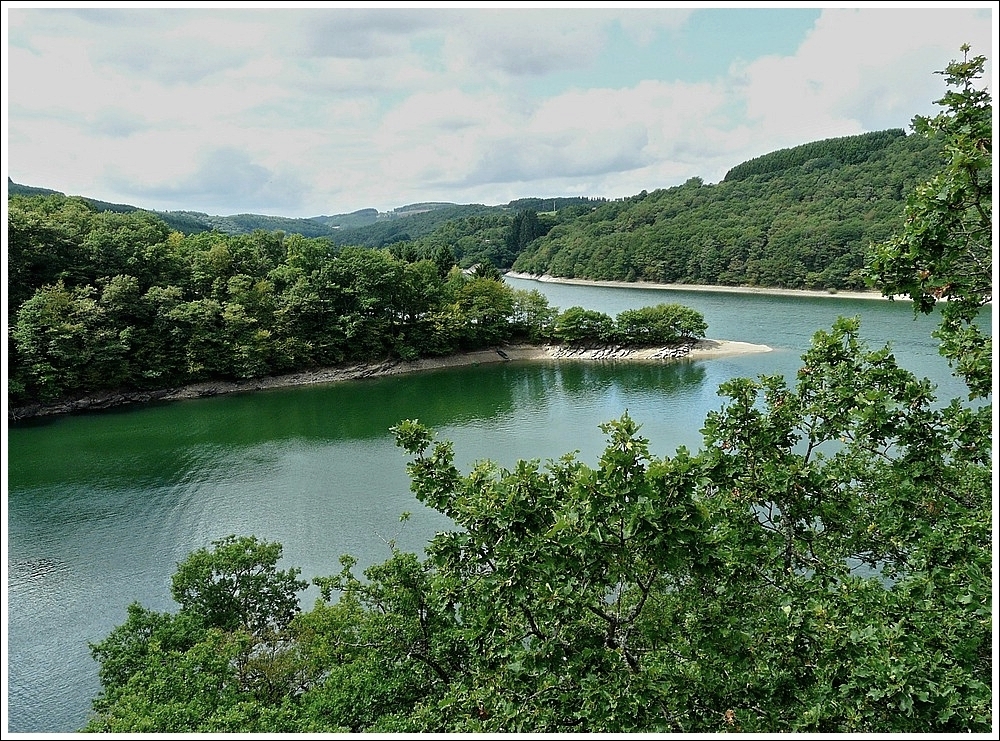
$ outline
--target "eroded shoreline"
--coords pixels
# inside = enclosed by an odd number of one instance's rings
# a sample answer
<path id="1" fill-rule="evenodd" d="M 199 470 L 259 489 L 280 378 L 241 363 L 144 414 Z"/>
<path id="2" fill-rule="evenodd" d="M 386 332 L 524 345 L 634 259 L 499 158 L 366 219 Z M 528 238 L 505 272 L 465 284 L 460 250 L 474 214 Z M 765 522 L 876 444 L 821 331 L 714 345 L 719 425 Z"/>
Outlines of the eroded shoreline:
<path id="1" fill-rule="evenodd" d="M 548 283 L 619 288 L 634 288 L 673 291 L 720 293 L 754 294 L 776 296 L 878 300 L 891 300 L 877 291 L 838 291 L 749 287 L 745 286 L 725 286 L 701 284 L 672 284 L 635 281 L 636 282 L 553 277 L 548 275 L 537 275 L 508 271 L 506 277 L 517 279 Z M 910 301 L 909 296 L 899 295 L 893 299 Z"/>
<path id="2" fill-rule="evenodd" d="M 18 421 L 48 416 L 100 410 L 150 402 L 192 399 L 234 393 L 330 383 L 411 373 L 443 368 L 517 361 L 583 361 L 672 362 L 678 360 L 704 360 L 718 357 L 772 351 L 769 346 L 729 340 L 704 339 L 679 349 L 674 347 L 630 348 L 609 347 L 571 348 L 559 345 L 506 345 L 500 348 L 461 353 L 435 358 L 424 358 L 412 361 L 391 360 L 380 363 L 358 364 L 317 369 L 240 381 L 208 381 L 175 388 L 150 391 L 115 391 L 47 404 L 35 404 L 9 408 L 8 421 Z"/>

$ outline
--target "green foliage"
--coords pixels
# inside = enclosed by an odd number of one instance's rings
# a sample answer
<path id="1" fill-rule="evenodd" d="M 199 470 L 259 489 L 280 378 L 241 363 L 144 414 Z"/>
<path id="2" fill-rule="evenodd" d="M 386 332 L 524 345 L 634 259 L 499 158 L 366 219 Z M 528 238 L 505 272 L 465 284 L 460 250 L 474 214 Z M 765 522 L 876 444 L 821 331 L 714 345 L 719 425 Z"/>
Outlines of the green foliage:
<path id="1" fill-rule="evenodd" d="M 531 242 L 547 233 L 548 229 L 545 228 L 539 219 L 536 211 L 529 209 L 522 211 L 518 211 L 514 217 L 506 239 L 507 252 L 503 257 L 503 263 L 500 267 L 509 268 L 518 254 L 522 252 Z"/>
<path id="2" fill-rule="evenodd" d="M 498 344 L 506 340 L 510 335 L 510 318 L 513 312 L 513 289 L 494 277 L 478 277 L 465 281 L 457 292 L 455 307 L 465 319 L 463 323 L 463 346 L 469 349 Z"/>
<path id="3" fill-rule="evenodd" d="M 615 320 L 615 337 L 620 344 L 646 346 L 675 344 L 681 341 L 703 338 L 707 329 L 703 316 L 693 309 L 677 304 L 663 304 L 627 310 L 618 314 Z"/>
<path id="4" fill-rule="evenodd" d="M 41 289 L 20 308 L 11 335 L 17 349 L 18 377 L 27 393 L 42 399 L 55 399 L 63 395 L 106 384 L 114 385 L 128 376 L 128 336 L 114 325 L 107 307 L 95 299 L 96 291 L 88 285 L 71 290 L 61 282 Z"/>
<path id="5" fill-rule="evenodd" d="M 898 367 L 888 349 L 870 351 L 857 339 L 858 321 L 839 320 L 831 333 L 818 332 L 792 391 L 778 378 L 733 381 L 721 389 L 731 404 L 706 422 L 708 472 L 720 494 L 729 491 L 733 505 L 760 530 L 738 562 L 761 575 L 761 589 L 774 593 L 771 611 L 785 610 L 796 639 L 777 663 L 793 673 L 799 715 L 777 711 L 787 700 L 773 696 L 757 705 L 771 715 L 767 726 L 823 731 L 903 731 L 909 729 L 984 729 L 989 726 L 990 618 L 988 591 L 991 556 L 989 462 L 984 444 L 989 437 L 989 408 L 962 410 L 956 405 L 936 409 L 929 385 Z"/>
<path id="6" fill-rule="evenodd" d="M 992 389 L 992 338 L 984 336 L 974 322 L 982 306 L 991 302 L 993 269 L 992 196 L 992 106 L 989 90 L 974 85 L 982 76 L 986 57 L 968 58 L 969 46 L 963 46 L 964 60 L 952 62 L 944 72 L 950 89 L 938 103 L 948 109 L 936 116 L 915 118 L 914 127 L 918 133 L 943 142 L 944 169 L 912 192 L 907 199 L 904 230 L 876 248 L 870 266 L 871 279 L 889 296 L 904 294 L 913 300 L 916 311 L 930 313 L 938 301 L 945 300 L 941 326 L 936 336 L 942 341 L 941 350 L 968 383 L 973 398 L 988 395 Z"/>
<path id="7" fill-rule="evenodd" d="M 30 198 L 12 195 L 8 200 L 7 266 L 8 270 L 8 314 L 12 321 L 20 306 L 41 286 L 54 284 L 61 279 L 75 286 L 79 272 L 85 269 L 82 253 L 82 240 L 89 230 L 93 216 L 92 210 L 80 200 L 70 200 L 60 195 Z"/>
<path id="8" fill-rule="evenodd" d="M 211 379 L 247 379 L 319 366 L 446 354 L 548 335 L 552 311 L 542 297 L 512 290 L 492 264 L 484 262 L 476 277 L 451 272 L 456 260 L 448 243 L 430 243 L 428 257 L 357 247 L 335 248 L 328 240 L 260 231 L 235 236 L 215 232 L 184 236 L 142 211 L 94 213 L 80 201 L 58 196 L 27 198 L 19 196 L 9 201 L 11 324 L 9 328 L 10 399 L 21 404 L 103 391 L 160 388 Z"/>
<path id="9" fill-rule="evenodd" d="M 598 311 L 585 309 L 575 305 L 558 314 L 552 334 L 563 343 L 574 344 L 603 343 L 613 340 L 614 335 L 614 320 L 608 315 Z"/>
<path id="10" fill-rule="evenodd" d="M 902 129 L 893 129 L 884 131 L 872 132 L 859 135 L 824 140 L 786 149 L 779 150 L 747 161 L 731 169 L 722 180 L 725 182 L 743 180 L 756 175 L 763 175 L 782 171 L 795 167 L 806 166 L 810 171 L 843 164 L 860 164 L 877 155 L 897 138 L 906 136 Z"/>
<path id="11" fill-rule="evenodd" d="M 547 234 L 530 243 L 514 261 L 514 271 L 584 279 L 769 286 L 818 289 L 866 289 L 864 270 L 866 253 L 871 243 L 888 239 L 902 213 L 905 193 L 932 175 L 938 165 L 936 143 L 919 136 L 903 136 L 891 131 L 808 144 L 733 169 L 745 175 L 708 186 L 695 177 L 682 185 L 600 205 L 554 225 Z"/>
<path id="12" fill-rule="evenodd" d="M 520 336 L 531 342 L 547 341 L 552 337 L 558 309 L 549 306 L 547 298 L 537 290 L 516 291 L 514 297 L 512 319 L 515 337 Z"/>
<path id="13" fill-rule="evenodd" d="M 595 344 L 611 343 L 637 347 L 676 344 L 685 340 L 692 340 L 704 337 L 707 326 L 702 315 L 693 309 L 677 304 L 663 304 L 622 311 L 613 319 L 602 312 L 575 306 L 557 314 L 550 334 L 559 341 L 569 344 Z"/>
<path id="14" fill-rule="evenodd" d="M 151 612 L 134 603 L 128 609 L 128 619 L 99 643 L 91 645 L 92 654 L 100 664 L 101 694 L 94 702 L 95 715 L 84 730 L 99 732 L 280 732 L 294 729 L 295 712 L 288 698 L 301 680 L 302 667 L 288 644 L 288 625 L 299 610 L 297 593 L 308 585 L 297 578 L 298 569 L 276 570 L 282 546 L 252 538 L 230 536 L 213 543 L 213 550 L 199 549 L 178 565 L 171 588 L 181 610 L 174 614 Z"/>
<path id="15" fill-rule="evenodd" d="M 299 569 L 280 571 L 275 568 L 283 550 L 279 544 L 258 541 L 255 537 L 229 537 L 213 542 L 213 550 L 201 549 L 191 554 L 180 564 L 172 580 L 172 595 L 184 613 L 195 616 L 207 627 L 229 632 L 240 630 L 258 638 L 283 630 L 299 610 L 297 592 L 305 588 L 307 583 L 298 579 Z"/>

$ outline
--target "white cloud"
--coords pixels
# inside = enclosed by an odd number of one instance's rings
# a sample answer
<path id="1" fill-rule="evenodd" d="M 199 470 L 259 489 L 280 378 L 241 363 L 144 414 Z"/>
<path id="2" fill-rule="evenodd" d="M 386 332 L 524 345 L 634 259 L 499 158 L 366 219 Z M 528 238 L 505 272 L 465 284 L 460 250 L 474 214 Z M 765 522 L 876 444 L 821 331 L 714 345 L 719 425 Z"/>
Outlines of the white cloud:
<path id="1" fill-rule="evenodd" d="M 758 129 L 763 147 L 758 153 L 807 141 L 890 127 L 905 127 L 913 115 L 931 111 L 931 102 L 944 94 L 943 80 L 933 73 L 960 56 L 959 46 L 969 41 L 979 53 L 991 53 L 990 23 L 975 20 L 979 10 L 951 9 L 909 9 L 904 12 L 892 9 L 825 9 L 815 27 L 793 57 L 762 57 L 736 72 L 738 94 L 745 98 L 748 123 Z"/>
<path id="2" fill-rule="evenodd" d="M 307 188 L 296 173 L 262 166 L 247 153 L 235 148 L 221 148 L 198 154 L 197 170 L 169 184 L 145 185 L 125 176 L 117 186 L 122 190 L 174 204 L 178 210 L 193 197 L 207 208 L 219 208 L 231 203 L 246 203 L 246 211 L 279 215 L 283 209 L 297 209 L 301 204 L 303 194 Z"/>
<path id="3" fill-rule="evenodd" d="M 498 203 L 519 197 L 578 193 L 613 197 L 675 184 L 697 175 L 712 183 L 746 158 L 811 140 L 907 125 L 913 114 L 930 112 L 945 88 L 938 71 L 969 41 L 975 53 L 991 54 L 991 18 L 973 9 L 826 9 L 794 54 L 754 59 L 715 79 L 696 83 L 654 79 L 608 84 L 612 72 L 608 40 L 617 27 L 639 45 L 683 30 L 691 10 L 591 8 L 500 11 L 403 8 L 343 10 L 9 10 L 8 171 L 15 181 L 121 202 L 161 208 L 217 209 L 229 213 L 257 208 L 303 216 L 374 206 L 383 210 L 417 200 Z M 588 85 L 589 75 L 600 71 L 603 86 Z"/>
<path id="4" fill-rule="evenodd" d="M 605 32 L 601 18 L 581 10 L 576 17 L 568 11 L 531 9 L 517 13 L 494 10 L 466 14 L 460 27 L 447 35 L 451 69 L 468 69 L 489 75 L 536 76 L 589 65 L 603 48 Z"/>

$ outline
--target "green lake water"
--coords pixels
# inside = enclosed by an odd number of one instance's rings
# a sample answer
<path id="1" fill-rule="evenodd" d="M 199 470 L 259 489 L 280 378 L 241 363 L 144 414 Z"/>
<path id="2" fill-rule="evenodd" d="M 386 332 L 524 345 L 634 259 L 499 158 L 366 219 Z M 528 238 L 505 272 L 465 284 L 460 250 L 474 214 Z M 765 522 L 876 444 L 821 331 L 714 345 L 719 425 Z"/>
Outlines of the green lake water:
<path id="1" fill-rule="evenodd" d="M 71 732 L 83 726 L 100 683 L 87 647 L 124 620 L 126 607 L 133 600 L 156 610 L 173 610 L 168 583 L 177 563 L 191 551 L 227 534 L 251 534 L 284 544 L 284 566 L 300 566 L 304 579 L 339 572 L 339 555 L 352 552 L 363 566 L 389 557 L 388 539 L 417 552 L 433 533 L 450 525 L 445 517 L 417 503 L 409 491 L 405 457 L 388 432 L 402 418 L 418 419 L 455 444 L 457 462 L 466 470 L 476 459 L 491 458 L 509 468 L 518 458 L 556 458 L 575 449 L 584 462 L 595 463 L 605 443 L 599 425 L 629 410 L 656 455 L 670 455 L 679 445 L 700 448 L 700 429 L 708 411 L 719 408 L 718 384 L 733 377 L 777 372 L 792 378 L 814 331 L 829 328 L 837 315 L 862 315 L 862 334 L 875 346 L 890 340 L 902 365 L 937 382 L 942 399 L 964 395 L 964 386 L 951 377 L 931 335 L 935 317 L 914 318 L 909 302 L 895 302 L 572 286 L 511 279 L 515 288 L 538 288 L 559 308 L 579 305 L 613 315 L 624 309 L 663 302 L 681 302 L 705 314 L 709 337 L 769 344 L 774 352 L 677 363 L 581 362 L 513 362 L 432 371 L 419 374 L 150 405 L 8 425 L 7 435 L 7 652 L 9 731 L 16 732 Z M 303 601 L 307 608 L 319 594 L 310 588 Z M 403 528 L 398 519 L 405 510 L 413 514 Z"/>

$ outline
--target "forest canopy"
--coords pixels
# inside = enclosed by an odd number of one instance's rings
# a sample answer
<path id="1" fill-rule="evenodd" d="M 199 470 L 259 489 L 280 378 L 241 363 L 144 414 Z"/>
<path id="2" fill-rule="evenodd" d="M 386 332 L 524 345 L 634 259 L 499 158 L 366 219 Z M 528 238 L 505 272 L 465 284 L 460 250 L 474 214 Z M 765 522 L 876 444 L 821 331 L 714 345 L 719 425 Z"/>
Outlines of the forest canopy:
<path id="1" fill-rule="evenodd" d="M 701 315 L 685 307 L 665 305 L 628 320 L 604 336 L 567 336 L 556 331 L 560 314 L 539 292 L 512 289 L 488 260 L 465 272 L 456 266 L 455 252 L 464 249 L 464 232 L 493 228 L 498 250 L 517 250 L 545 228 L 535 211 L 519 211 L 509 225 L 479 217 L 449 223 L 446 237 L 383 249 L 334 245 L 327 239 L 260 231 L 241 236 L 212 232 L 182 235 L 148 212 L 97 212 L 87 202 L 58 195 L 12 197 L 8 203 L 8 317 L 9 399 L 15 406 L 101 392 L 163 389 L 206 380 L 238 380 L 355 362 L 383 362 L 445 355 L 517 342 L 613 342 L 623 345 L 675 344 L 704 336 L 706 327 Z"/>
<path id="2" fill-rule="evenodd" d="M 899 129 L 850 137 L 825 140 L 765 155 L 732 168 L 723 182 L 711 186 L 694 177 L 682 185 L 640 194 L 624 201 L 607 202 L 571 220 L 562 221 L 519 254 L 512 267 L 519 272 L 585 279 L 840 290 L 867 290 L 865 259 L 871 245 L 885 240 L 893 233 L 903 212 L 907 193 L 930 177 L 940 165 L 940 142 L 936 137 L 906 136 Z"/>

